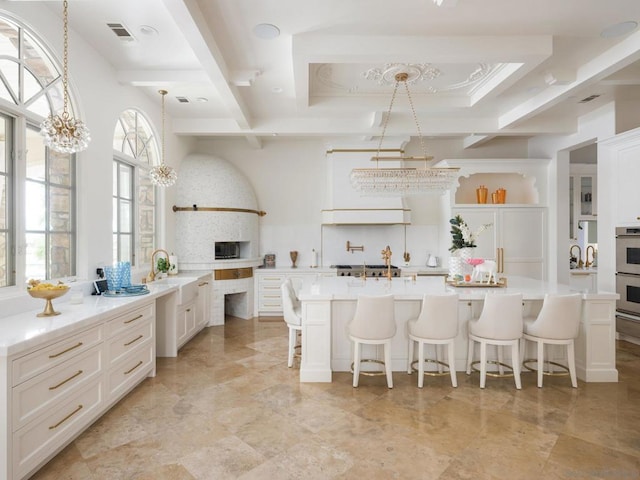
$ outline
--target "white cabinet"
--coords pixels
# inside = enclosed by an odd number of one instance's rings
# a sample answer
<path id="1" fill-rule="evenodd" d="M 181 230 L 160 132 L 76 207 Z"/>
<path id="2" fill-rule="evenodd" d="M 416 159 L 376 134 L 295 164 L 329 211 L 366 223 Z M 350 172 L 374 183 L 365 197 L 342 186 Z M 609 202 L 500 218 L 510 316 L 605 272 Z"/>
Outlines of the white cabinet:
<path id="1" fill-rule="evenodd" d="M 156 355 L 163 357 L 176 357 L 180 348 L 207 325 L 206 319 L 210 309 L 198 311 L 199 307 L 203 308 L 209 302 L 211 297 L 199 300 L 200 292 L 207 296 L 209 292 L 209 283 L 206 279 L 211 275 L 203 277 L 180 277 L 172 278 L 171 282 L 179 285 L 179 291 L 160 297 L 157 301 L 157 318 Z"/>
<path id="2" fill-rule="evenodd" d="M 38 468 L 147 376 L 155 374 L 155 302 L 140 302 L 134 307 L 123 309 L 109 316 L 101 316 L 81 322 L 81 326 L 54 340 L 38 342 L 34 339 L 29 349 L 0 359 L 0 403 L 3 419 L 0 423 L 0 479 L 21 479 L 32 475 Z"/>
<path id="3" fill-rule="evenodd" d="M 617 215 L 617 224 L 633 224 L 637 225 L 640 221 L 640 188 L 638 188 L 638 179 L 640 179 L 640 144 L 638 144 L 619 151 L 616 166 L 618 179 L 616 193 L 618 198 L 616 211 Z"/>
<path id="4" fill-rule="evenodd" d="M 480 234 L 476 241 L 477 247 L 475 251 L 475 257 L 496 260 L 498 264 L 499 273 L 542 279 L 546 279 L 546 268 L 545 264 L 547 231 L 546 208 L 542 207 L 477 206 L 477 207 L 452 208 L 453 216 L 460 215 L 469 226 L 472 232 L 476 232 L 482 225 L 492 224 L 492 226 Z"/>
<path id="5" fill-rule="evenodd" d="M 306 270 L 298 269 L 256 269 L 254 273 L 255 281 L 255 290 L 256 292 L 254 310 L 256 316 L 281 316 L 283 312 L 280 287 L 287 278 L 291 280 L 294 288 L 297 292 L 301 289 L 303 285 L 310 284 L 316 279 L 318 275 L 325 276 L 336 276 L 335 269 L 310 269 Z"/>
<path id="6" fill-rule="evenodd" d="M 107 321 L 107 333 L 105 342 L 106 360 L 108 368 L 106 393 L 111 403 L 115 402 L 125 393 L 147 376 L 150 371 L 155 372 L 155 309 L 153 303 L 130 311 L 123 315 L 119 315 Z"/>
<path id="7" fill-rule="evenodd" d="M 199 330 L 208 325 L 211 317 L 211 308 L 212 288 L 211 275 L 207 275 L 206 277 L 200 279 L 198 285 L 198 289 L 196 309 L 196 325 Z"/>

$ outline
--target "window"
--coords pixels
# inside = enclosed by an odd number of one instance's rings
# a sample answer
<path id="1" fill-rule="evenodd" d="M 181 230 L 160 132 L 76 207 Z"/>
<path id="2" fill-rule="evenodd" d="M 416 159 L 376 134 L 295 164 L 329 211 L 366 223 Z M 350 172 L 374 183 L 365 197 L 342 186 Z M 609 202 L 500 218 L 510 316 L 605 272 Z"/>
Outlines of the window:
<path id="1" fill-rule="evenodd" d="M 23 285 L 28 278 L 51 279 L 75 275 L 76 265 L 76 234 L 75 211 L 76 198 L 75 177 L 75 156 L 52 152 L 44 146 L 38 127 L 44 117 L 62 108 L 63 100 L 61 69 L 34 33 L 28 31 L 14 19 L 0 16 L 0 287 Z M 70 114 L 73 110 L 72 102 L 69 106 Z"/>
<path id="2" fill-rule="evenodd" d="M 115 127 L 113 146 L 115 151 L 113 167 L 113 260 L 118 261 L 129 261 L 133 265 L 140 265 L 149 259 L 154 249 L 156 230 L 156 190 L 149 179 L 149 171 L 159 160 L 159 150 L 157 140 L 149 123 L 141 113 L 135 110 L 126 110 L 120 117 Z"/>

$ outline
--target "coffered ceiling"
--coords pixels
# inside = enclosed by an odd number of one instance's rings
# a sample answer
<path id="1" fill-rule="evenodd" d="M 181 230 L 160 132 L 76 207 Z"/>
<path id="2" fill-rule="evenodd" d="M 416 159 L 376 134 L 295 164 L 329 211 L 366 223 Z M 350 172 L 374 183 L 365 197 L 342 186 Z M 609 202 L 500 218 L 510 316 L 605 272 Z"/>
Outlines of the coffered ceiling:
<path id="1" fill-rule="evenodd" d="M 173 119 L 172 128 L 179 135 L 212 136 L 242 136 L 258 148 L 264 137 L 308 136 L 370 138 L 380 134 L 382 114 L 389 109 L 395 71 L 406 71 L 416 113 L 424 136 L 462 136 L 469 147 L 500 137 L 571 133 L 577 129 L 576 117 L 615 99 L 640 99 L 640 28 L 619 36 L 602 36 L 603 29 L 626 21 L 640 22 L 639 0 L 446 0 L 440 8 L 431 0 L 76 0 L 70 1 L 70 22 L 74 33 L 85 37 L 113 66 L 121 82 L 141 88 L 156 99 L 158 88 L 168 89 L 167 109 Z M 389 124 L 389 135 L 415 135 L 415 124 L 405 93 L 400 89 Z M 106 24 L 120 23 L 131 37 L 118 37 Z M 60 2 L 42 2 L 55 13 L 61 14 Z M 257 36 L 255 26 L 264 24 L 276 26 L 277 30 L 266 28 Z M 279 31 L 275 38 L 262 38 Z"/>

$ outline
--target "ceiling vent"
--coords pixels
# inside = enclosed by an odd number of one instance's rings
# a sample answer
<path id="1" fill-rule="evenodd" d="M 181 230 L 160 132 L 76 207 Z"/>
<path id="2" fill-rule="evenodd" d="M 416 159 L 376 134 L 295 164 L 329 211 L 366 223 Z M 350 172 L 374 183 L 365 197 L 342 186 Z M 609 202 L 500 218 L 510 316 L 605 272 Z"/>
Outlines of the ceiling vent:
<path id="1" fill-rule="evenodd" d="M 587 103 L 601 96 L 600 94 L 594 94 L 584 98 L 577 103 Z"/>
<path id="2" fill-rule="evenodd" d="M 177 101 L 180 103 L 190 103 L 188 98 L 181 96 L 176 96 Z"/>
<path id="3" fill-rule="evenodd" d="M 134 41 L 134 38 L 124 25 L 120 23 L 107 23 L 107 25 L 112 31 L 120 40 L 127 41 Z"/>

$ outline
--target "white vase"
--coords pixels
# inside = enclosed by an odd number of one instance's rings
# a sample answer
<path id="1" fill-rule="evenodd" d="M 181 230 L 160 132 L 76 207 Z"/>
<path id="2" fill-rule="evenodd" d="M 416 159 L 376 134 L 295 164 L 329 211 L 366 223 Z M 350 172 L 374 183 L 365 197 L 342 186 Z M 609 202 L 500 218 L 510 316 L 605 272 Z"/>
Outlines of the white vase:
<path id="1" fill-rule="evenodd" d="M 460 277 L 464 278 L 464 276 L 472 273 L 472 266 L 467 263 L 468 260 L 474 257 L 475 248 L 470 247 L 455 250 L 452 254 L 449 260 L 449 277 L 455 279 L 456 277 Z"/>

